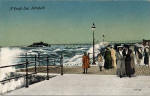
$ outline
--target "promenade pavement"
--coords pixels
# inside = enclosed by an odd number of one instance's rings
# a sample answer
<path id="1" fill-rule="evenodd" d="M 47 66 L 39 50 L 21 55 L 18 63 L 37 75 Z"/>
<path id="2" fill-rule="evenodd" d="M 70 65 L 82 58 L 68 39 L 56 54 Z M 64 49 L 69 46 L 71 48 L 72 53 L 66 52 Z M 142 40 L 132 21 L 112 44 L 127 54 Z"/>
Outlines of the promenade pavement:
<path id="1" fill-rule="evenodd" d="M 105 96 L 150 96 L 150 76 L 138 76 L 130 78 L 128 77 L 120 78 L 115 75 L 99 75 L 81 74 L 64 74 L 63 76 L 59 75 L 53 78 L 48 79 L 50 80 L 45 80 L 43 81 L 29 86 L 29 88 L 21 88 L 8 93 L 3 95 L 9 96 L 18 95 L 16 96 L 27 95 L 36 95 L 34 96 L 43 95 L 78 95 L 82 96 L 85 95 L 85 96 L 89 95 L 94 96 L 94 95 Z"/>

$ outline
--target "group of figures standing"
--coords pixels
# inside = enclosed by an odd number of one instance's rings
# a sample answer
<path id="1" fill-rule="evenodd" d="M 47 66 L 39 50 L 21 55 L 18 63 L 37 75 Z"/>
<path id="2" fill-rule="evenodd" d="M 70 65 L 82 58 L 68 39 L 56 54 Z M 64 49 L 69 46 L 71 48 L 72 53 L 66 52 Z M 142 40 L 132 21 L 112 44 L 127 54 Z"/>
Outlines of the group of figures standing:
<path id="1" fill-rule="evenodd" d="M 143 62 L 145 65 L 149 65 L 149 47 L 145 47 L 143 50 L 142 47 L 139 47 L 135 49 L 134 50 L 133 46 L 126 45 L 124 46 L 116 46 L 118 47 L 114 49 L 112 46 L 106 47 L 104 51 L 99 53 L 97 57 L 97 59 L 100 71 L 102 71 L 103 67 L 103 61 L 104 63 L 104 67 L 106 70 L 114 68 L 118 70 L 117 71 L 116 74 L 121 78 L 126 76 L 130 77 L 134 76 L 135 72 L 135 59 L 138 65 L 141 65 L 143 57 L 144 57 L 144 62 Z M 84 54 L 88 57 L 83 56 L 83 68 L 85 71 L 83 72 L 87 73 L 86 67 L 88 69 L 90 66 L 90 62 L 89 55 L 86 55 L 86 53 Z M 84 65 L 88 65 L 89 66 L 84 66 Z M 86 62 L 87 64 L 84 63 Z"/>
<path id="2" fill-rule="evenodd" d="M 135 72 L 135 64 L 133 51 L 130 49 L 128 48 L 130 47 L 126 47 L 124 48 L 120 46 L 118 49 L 116 56 L 117 58 L 117 75 L 121 77 L 120 78 L 124 76 L 129 76 L 130 78 L 132 74 L 133 75 Z"/>
<path id="3" fill-rule="evenodd" d="M 135 47 L 135 53 L 137 61 L 137 64 L 140 65 L 141 65 L 142 62 L 141 62 L 143 58 L 144 55 L 144 64 L 149 66 L 149 47 L 147 45 L 144 49 L 144 51 L 142 47 L 138 48 Z"/>

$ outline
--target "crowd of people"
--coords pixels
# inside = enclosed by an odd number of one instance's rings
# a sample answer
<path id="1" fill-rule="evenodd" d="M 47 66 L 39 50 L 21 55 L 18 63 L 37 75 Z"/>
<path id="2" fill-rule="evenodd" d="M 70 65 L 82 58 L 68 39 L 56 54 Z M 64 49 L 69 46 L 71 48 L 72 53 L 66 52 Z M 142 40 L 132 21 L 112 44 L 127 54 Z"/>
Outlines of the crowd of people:
<path id="1" fill-rule="evenodd" d="M 143 47 L 145 48 L 139 47 L 126 45 L 122 46 L 121 45 L 114 48 L 113 46 L 109 46 L 107 47 L 97 55 L 97 60 L 100 71 L 102 71 L 104 67 L 106 70 L 114 68 L 118 71 L 116 71 L 117 76 L 119 76 L 121 78 L 126 76 L 131 77 L 135 75 L 135 62 L 136 60 L 136 64 L 140 65 L 144 63 L 145 65 L 149 65 L 149 47 L 147 46 Z M 83 64 L 82 66 L 84 70 L 83 74 L 84 73 L 88 74 L 87 73 L 88 68 L 90 68 L 90 64 L 89 53 L 88 55 L 85 51 L 83 58 L 82 56 Z M 144 62 L 142 62 L 142 60 L 144 57 Z"/>

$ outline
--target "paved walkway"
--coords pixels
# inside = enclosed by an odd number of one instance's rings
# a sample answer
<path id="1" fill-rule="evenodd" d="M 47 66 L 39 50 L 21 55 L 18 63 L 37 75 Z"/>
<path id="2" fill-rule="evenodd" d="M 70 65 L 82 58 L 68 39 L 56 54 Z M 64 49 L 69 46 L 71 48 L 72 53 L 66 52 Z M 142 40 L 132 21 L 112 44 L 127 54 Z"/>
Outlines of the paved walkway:
<path id="1" fill-rule="evenodd" d="M 117 77 L 114 75 L 94 75 L 76 74 L 66 74 L 62 76 L 57 76 L 48 80 L 43 81 L 32 85 L 28 88 L 24 88 L 18 89 L 9 93 L 5 94 L 6 95 L 11 95 L 9 96 L 16 95 L 20 96 L 23 95 L 36 95 L 34 96 L 41 95 L 90 95 L 95 96 L 93 95 L 110 96 L 122 96 L 120 95 L 127 96 L 150 96 L 150 77 L 148 76 L 140 76 L 129 78 L 128 77 L 122 78 Z"/>
<path id="2" fill-rule="evenodd" d="M 88 74 L 99 75 L 116 75 L 116 70 L 115 68 L 107 70 L 103 68 L 103 71 L 99 71 L 99 67 L 97 66 L 95 66 L 91 65 L 91 66 L 88 70 Z M 69 66 L 71 67 L 67 66 L 69 67 L 65 66 L 67 67 L 63 67 L 63 70 L 64 74 L 82 74 L 83 70 L 81 66 Z M 135 69 L 136 73 L 135 71 L 136 75 L 140 76 L 138 75 L 150 76 L 150 67 L 144 65 L 138 66 L 140 65 L 136 65 Z M 51 66 L 50 68 L 49 66 L 49 73 L 55 73 L 60 74 L 61 71 L 60 68 L 56 68 Z M 47 67 L 45 66 L 39 66 L 41 67 L 37 67 L 37 72 L 40 73 L 41 73 L 42 70 L 46 70 L 42 72 L 45 73 L 46 73 Z M 28 71 L 31 72 L 35 72 L 35 69 L 33 68 L 29 68 Z M 22 70 L 19 71 L 24 72 L 26 71 L 22 69 Z"/>

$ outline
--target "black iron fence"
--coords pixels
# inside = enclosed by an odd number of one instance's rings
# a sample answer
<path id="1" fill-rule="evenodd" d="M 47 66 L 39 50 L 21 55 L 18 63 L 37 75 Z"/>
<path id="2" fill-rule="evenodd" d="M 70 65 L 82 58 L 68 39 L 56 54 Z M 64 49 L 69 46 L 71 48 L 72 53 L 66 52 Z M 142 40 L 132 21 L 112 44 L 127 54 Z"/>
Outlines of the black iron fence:
<path id="1" fill-rule="evenodd" d="M 16 79 L 24 77 L 26 78 L 25 81 L 25 86 L 26 88 L 29 87 L 29 81 L 28 83 L 29 79 L 29 76 L 35 74 L 39 73 L 40 72 L 44 72 L 48 73 L 46 75 L 46 79 L 49 80 L 49 74 L 50 66 L 55 66 L 53 67 L 60 68 L 61 72 L 60 70 L 60 75 L 63 75 L 63 57 L 62 53 L 61 56 L 57 58 L 52 58 L 49 57 L 49 55 L 43 55 L 45 56 L 40 55 L 36 56 L 38 55 L 34 55 L 30 56 L 32 55 L 28 56 L 27 54 L 25 55 L 23 55 L 16 58 L 25 58 L 25 61 L 18 64 L 16 64 L 5 66 L 1 66 L 0 69 L 11 67 L 15 67 L 23 65 L 21 66 L 25 66 L 25 75 L 23 75 L 12 77 L 5 79 L 1 80 L 0 83 L 6 83 L 4 82 L 9 81 L 13 79 Z M 41 62 L 45 61 L 46 63 L 46 70 L 41 70 L 37 71 L 37 62 L 38 62 L 40 66 L 40 62 Z M 33 67 L 34 65 L 34 72 L 29 73 L 29 71 L 28 71 L 30 67 L 28 66 L 32 64 Z M 60 64 L 58 65 L 55 64 L 56 60 L 57 59 L 57 62 L 58 60 Z M 29 58 L 33 58 L 35 60 L 33 61 L 34 60 L 29 60 Z M 54 64 L 50 65 L 50 61 L 51 63 L 54 62 L 52 63 Z"/>

